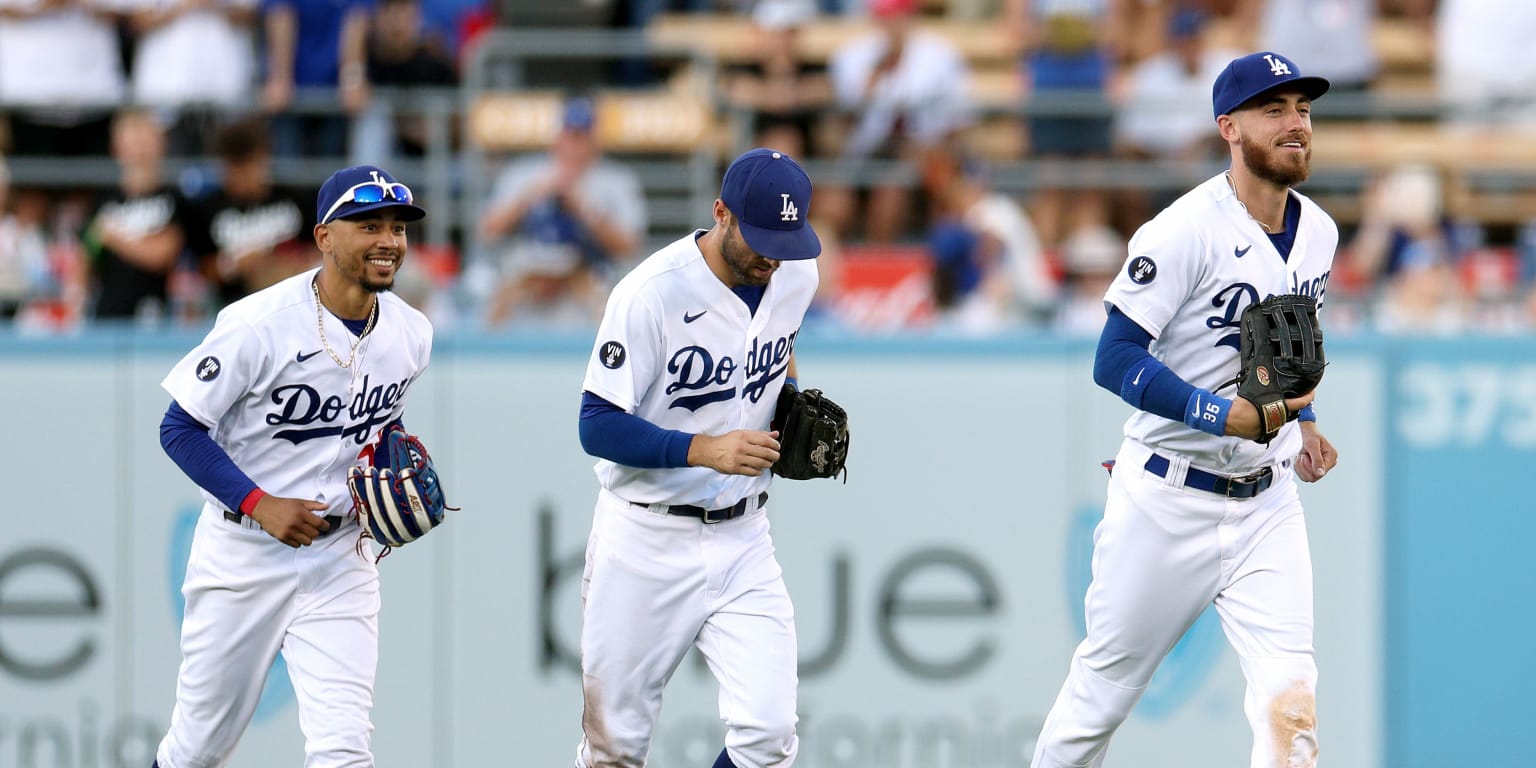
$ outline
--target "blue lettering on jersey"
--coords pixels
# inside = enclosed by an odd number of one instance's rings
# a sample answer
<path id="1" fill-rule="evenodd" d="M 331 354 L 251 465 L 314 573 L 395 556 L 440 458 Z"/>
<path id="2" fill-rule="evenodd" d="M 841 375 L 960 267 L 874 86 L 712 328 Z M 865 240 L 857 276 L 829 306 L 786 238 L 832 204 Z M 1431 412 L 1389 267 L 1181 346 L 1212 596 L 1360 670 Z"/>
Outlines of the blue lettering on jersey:
<path id="1" fill-rule="evenodd" d="M 1240 336 L 1241 314 L 1247 305 L 1259 301 L 1257 289 L 1249 283 L 1238 282 L 1218 291 L 1211 303 L 1221 314 L 1208 316 L 1206 323 L 1211 330 L 1234 329 L 1217 340 L 1214 346 L 1227 346 L 1240 351 Z M 1320 306 L 1331 271 L 1325 271 L 1321 276 L 1308 280 L 1292 274 L 1291 293 L 1313 297 Z"/>
<path id="2" fill-rule="evenodd" d="M 694 344 L 678 350 L 669 360 L 665 370 L 676 378 L 664 388 L 665 394 L 670 395 L 683 391 L 712 390 L 678 397 L 669 404 L 668 408 L 684 408 L 693 411 L 712 403 L 733 400 L 737 395 L 737 387 L 730 385 L 738 366 L 732 357 L 723 354 L 718 360 L 705 348 Z M 769 384 L 786 372 L 798 330 L 781 338 L 764 341 L 754 338 L 747 352 L 743 373 L 747 381 L 740 393 L 755 403 L 761 399 Z"/>
<path id="3" fill-rule="evenodd" d="M 710 352 L 701 346 L 691 345 L 678 350 L 670 359 L 665 370 L 677 378 L 664 389 L 665 394 L 670 395 L 682 390 L 694 391 L 727 385 L 733 376 L 737 366 L 730 356 L 722 356 L 717 364 Z M 736 387 L 730 386 L 703 394 L 680 396 L 670 404 L 669 408 L 684 408 L 695 411 L 707 404 L 733 399 L 736 395 Z"/>
<path id="4" fill-rule="evenodd" d="M 271 394 L 271 400 L 280 410 L 266 414 L 266 423 L 271 426 L 291 425 L 305 428 L 277 430 L 272 439 L 285 439 L 296 445 L 312 439 L 336 436 L 351 438 L 358 446 L 366 443 L 374 428 L 394 420 L 396 411 L 410 383 L 409 379 L 386 385 L 369 386 L 369 376 L 365 375 L 357 393 L 349 405 L 338 395 L 323 396 L 314 388 L 305 384 L 286 385 L 275 388 Z M 346 423 L 337 423 L 345 415 Z"/>
<path id="5" fill-rule="evenodd" d="M 759 401 L 771 382 L 786 372 L 798 330 L 778 339 L 760 343 L 755 338 L 747 356 L 745 372 L 748 382 L 744 388 L 744 395 L 755 403 Z"/>
<path id="6" fill-rule="evenodd" d="M 1211 301 L 1212 306 L 1220 310 L 1220 314 L 1208 316 L 1206 320 L 1207 327 L 1213 330 L 1232 329 L 1240 328 L 1242 310 L 1249 304 L 1258 301 L 1257 288 L 1245 282 L 1237 282 L 1219 291 Z M 1240 334 L 1236 329 L 1220 337 L 1214 346 L 1228 346 L 1234 349 L 1240 349 Z"/>
<path id="7" fill-rule="evenodd" d="M 1293 293 L 1312 297 L 1321 306 L 1327 283 L 1331 274 L 1331 270 L 1325 272 L 1320 276 L 1311 280 L 1305 280 L 1293 274 L 1291 287 Z"/>

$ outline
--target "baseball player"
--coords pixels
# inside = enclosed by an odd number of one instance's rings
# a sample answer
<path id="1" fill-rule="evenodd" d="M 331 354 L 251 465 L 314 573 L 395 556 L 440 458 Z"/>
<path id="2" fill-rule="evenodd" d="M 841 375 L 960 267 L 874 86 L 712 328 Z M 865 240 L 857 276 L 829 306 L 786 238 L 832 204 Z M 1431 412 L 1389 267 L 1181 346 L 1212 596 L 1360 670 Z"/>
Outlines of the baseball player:
<path id="1" fill-rule="evenodd" d="M 375 561 L 363 554 L 346 479 L 351 466 L 371 463 L 373 447 L 384 427 L 402 417 L 406 395 L 428 365 L 433 334 L 428 319 L 389 291 L 407 253 L 406 224 L 425 216 L 407 187 L 378 167 L 360 166 L 336 171 L 319 190 L 314 236 L 323 264 L 225 307 L 208 336 L 173 368 L 161 384 L 175 398 L 161 423 L 161 445 L 201 490 L 206 502 L 195 532 L 183 590 L 182 660 L 170 728 L 157 750 L 157 768 L 197 768 L 224 765 L 252 716 L 275 655 L 282 652 L 294 686 L 309 767 L 372 766 L 370 713 L 377 662 L 379 595 Z"/>
<path id="2" fill-rule="evenodd" d="M 594 469 L 601 485 L 587 549 L 582 592 L 583 736 L 575 763 L 578 768 L 644 767 L 665 684 L 691 646 L 701 650 L 720 687 L 719 706 L 728 734 L 714 768 L 788 768 L 796 757 L 797 644 L 792 605 L 777 562 L 765 510 L 779 443 L 770 425 L 779 391 L 795 374 L 794 343 L 818 283 L 819 240 L 807 219 L 812 186 L 801 166 L 781 152 L 759 147 L 738 157 L 727 169 L 713 211 L 714 227 L 689 234 L 649 256 L 615 286 L 608 301 L 585 378 L 579 434 L 585 451 L 600 458 Z"/>
<path id="3" fill-rule="evenodd" d="M 1301 415 L 1263 445 L 1260 413 L 1247 399 L 1220 394 L 1237 371 L 1239 317 L 1246 306 L 1272 295 L 1301 294 L 1322 300 L 1338 240 L 1336 224 L 1316 204 L 1290 188 L 1309 176 L 1312 102 L 1329 89 L 1326 79 L 1304 76 L 1293 60 L 1267 51 L 1232 60 L 1213 85 L 1216 125 L 1231 151 L 1231 168 L 1190 191 L 1140 228 L 1131 241 L 1126 265 L 1105 294 L 1107 318 L 1094 364 L 1094 380 L 1136 408 L 1112 468 L 1104 516 L 1095 533 L 1091 583 L 1085 599 L 1087 637 L 1073 653 L 1067 678 L 1039 736 L 1032 764 L 1036 768 L 1103 766 L 1109 740 L 1145 690 L 1157 666 L 1208 604 L 1214 604 L 1248 682 L 1244 708 L 1254 734 L 1250 768 L 1311 768 L 1317 761 L 1312 575 L 1304 518 L 1293 477 L 1313 483 L 1334 467 L 1338 454 L 1317 427 L 1310 394 L 1285 401 L 1290 413 Z"/>

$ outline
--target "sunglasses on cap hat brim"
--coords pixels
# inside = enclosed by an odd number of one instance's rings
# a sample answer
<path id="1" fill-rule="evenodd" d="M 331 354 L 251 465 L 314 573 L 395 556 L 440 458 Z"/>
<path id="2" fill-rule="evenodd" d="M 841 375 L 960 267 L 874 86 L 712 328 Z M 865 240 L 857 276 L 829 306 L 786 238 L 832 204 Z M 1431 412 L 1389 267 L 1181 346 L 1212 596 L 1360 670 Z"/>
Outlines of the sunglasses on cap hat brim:
<path id="1" fill-rule="evenodd" d="M 392 200 L 403 205 L 413 205 L 414 199 L 411 190 L 403 184 L 396 182 L 385 182 L 369 181 L 355 185 L 344 191 L 332 205 L 321 220 L 322 224 L 331 222 L 342 205 L 349 203 L 363 205 L 370 205 Z"/>

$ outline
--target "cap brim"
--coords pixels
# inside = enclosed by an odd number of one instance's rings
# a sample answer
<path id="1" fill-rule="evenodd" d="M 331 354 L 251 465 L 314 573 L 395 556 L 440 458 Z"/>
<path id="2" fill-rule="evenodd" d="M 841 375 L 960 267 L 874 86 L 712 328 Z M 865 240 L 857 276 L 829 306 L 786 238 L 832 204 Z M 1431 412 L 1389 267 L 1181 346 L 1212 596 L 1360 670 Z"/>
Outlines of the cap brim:
<path id="1" fill-rule="evenodd" d="M 809 223 L 797 229 L 789 230 L 779 230 L 756 227 L 738 219 L 738 226 L 748 246 L 760 256 L 773 260 L 801 260 L 815 258 L 822 252 L 820 240 Z"/>
<path id="2" fill-rule="evenodd" d="M 1316 76 L 1301 76 L 1255 91 L 1221 114 L 1229 114 L 1248 105 L 1256 99 L 1273 92 L 1283 90 L 1299 90 L 1310 100 L 1316 100 L 1327 92 L 1332 84 L 1325 78 Z"/>
<path id="3" fill-rule="evenodd" d="M 345 204 L 330 220 L 347 219 L 354 219 L 375 211 L 392 208 L 398 209 L 397 217 L 404 221 L 415 221 L 423 219 L 426 215 L 426 211 L 417 205 L 388 200 L 379 202 L 361 205 L 351 203 Z"/>

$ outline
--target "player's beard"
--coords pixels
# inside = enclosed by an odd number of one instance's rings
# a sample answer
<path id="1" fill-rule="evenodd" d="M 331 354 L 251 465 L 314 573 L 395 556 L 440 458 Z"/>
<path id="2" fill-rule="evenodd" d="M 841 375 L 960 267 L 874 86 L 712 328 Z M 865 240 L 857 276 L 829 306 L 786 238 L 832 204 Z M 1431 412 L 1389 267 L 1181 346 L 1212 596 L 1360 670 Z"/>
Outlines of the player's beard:
<path id="1" fill-rule="evenodd" d="M 737 286 L 766 286 L 772 275 L 772 270 L 776 268 L 771 261 L 763 258 L 751 250 L 740 233 L 738 226 L 733 221 L 721 241 L 721 252 L 725 262 L 733 277 Z M 761 277 L 754 274 L 753 268 L 762 264 L 770 265 L 771 269 L 767 276 Z"/>
<path id="2" fill-rule="evenodd" d="M 1291 187 L 1307 179 L 1310 172 L 1311 145 L 1305 136 L 1286 136 L 1287 139 L 1296 138 L 1304 142 L 1304 151 L 1298 156 L 1290 152 L 1282 152 L 1277 147 L 1252 141 L 1246 135 L 1241 138 L 1241 148 L 1244 165 L 1257 177 L 1281 187 Z"/>

